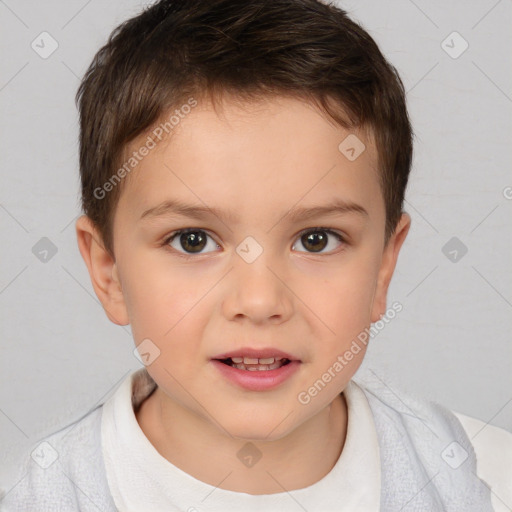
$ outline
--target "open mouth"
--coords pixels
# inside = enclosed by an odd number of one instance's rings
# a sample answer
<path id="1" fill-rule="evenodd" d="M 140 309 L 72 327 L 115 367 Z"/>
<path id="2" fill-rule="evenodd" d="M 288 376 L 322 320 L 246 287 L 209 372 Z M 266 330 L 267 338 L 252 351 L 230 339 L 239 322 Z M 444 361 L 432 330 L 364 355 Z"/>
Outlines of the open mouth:
<path id="1" fill-rule="evenodd" d="M 219 371 L 221 376 L 240 388 L 252 391 L 268 391 L 277 388 L 299 371 L 302 361 L 287 353 L 274 349 L 264 349 L 260 350 L 242 349 L 246 352 L 239 351 L 232 353 L 219 354 L 211 360 L 213 367 Z"/>
<path id="2" fill-rule="evenodd" d="M 219 362 L 240 370 L 253 371 L 261 371 L 274 370 L 290 364 L 290 360 L 286 358 L 276 358 L 272 357 L 268 358 L 264 358 L 234 357 L 232 358 L 218 359 Z"/>

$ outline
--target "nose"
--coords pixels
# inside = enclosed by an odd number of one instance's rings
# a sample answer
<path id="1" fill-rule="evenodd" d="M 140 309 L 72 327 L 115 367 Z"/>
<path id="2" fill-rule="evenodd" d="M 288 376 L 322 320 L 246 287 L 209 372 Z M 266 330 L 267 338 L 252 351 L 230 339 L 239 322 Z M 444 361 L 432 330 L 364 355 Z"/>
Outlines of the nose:
<path id="1" fill-rule="evenodd" d="M 226 291 L 223 303 L 223 312 L 227 319 L 233 320 L 246 318 L 254 323 L 261 324 L 266 322 L 279 323 L 284 322 L 290 318 L 293 308 L 293 294 L 286 284 L 286 272 L 282 265 L 277 266 L 275 258 L 271 259 L 264 250 L 255 260 L 249 263 L 237 254 L 234 254 L 233 263 L 233 268 L 229 275 Z"/>

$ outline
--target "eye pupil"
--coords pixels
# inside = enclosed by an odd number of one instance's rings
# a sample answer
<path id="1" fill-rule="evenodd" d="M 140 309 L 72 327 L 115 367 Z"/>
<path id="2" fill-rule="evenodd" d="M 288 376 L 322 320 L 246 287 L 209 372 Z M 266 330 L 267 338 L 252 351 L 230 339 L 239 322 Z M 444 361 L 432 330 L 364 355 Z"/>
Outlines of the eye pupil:
<path id="1" fill-rule="evenodd" d="M 305 247 L 313 252 L 319 252 L 323 250 L 327 244 L 327 237 L 324 232 L 318 231 L 314 231 L 316 232 L 311 232 L 302 236 L 302 242 Z M 320 247 L 316 246 L 320 241 Z"/>
<path id="2" fill-rule="evenodd" d="M 180 237 L 180 242 L 185 250 L 192 252 L 200 252 L 204 248 L 206 241 L 206 237 L 202 235 L 202 231 L 192 231 L 190 232 L 182 233 Z"/>

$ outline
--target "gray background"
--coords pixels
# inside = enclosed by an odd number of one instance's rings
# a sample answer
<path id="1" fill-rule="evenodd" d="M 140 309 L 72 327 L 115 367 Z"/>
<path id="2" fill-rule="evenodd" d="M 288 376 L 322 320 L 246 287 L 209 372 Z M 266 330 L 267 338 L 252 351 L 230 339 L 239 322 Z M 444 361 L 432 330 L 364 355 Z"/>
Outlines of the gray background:
<path id="1" fill-rule="evenodd" d="M 402 251 L 388 300 L 401 302 L 405 309 L 373 340 L 362 371 L 372 370 L 393 389 L 419 393 L 458 411 L 512 431 L 512 310 L 511 233 L 512 185 L 510 144 L 512 100 L 511 44 L 512 6 L 511 0 L 451 1 L 402 0 L 386 1 L 354 0 L 341 3 L 371 34 L 403 77 L 416 136 L 414 165 L 405 209 L 412 215 L 412 229 Z M 141 365 L 132 353 L 134 344 L 129 329 L 110 324 L 95 296 L 75 241 L 74 222 L 78 214 L 77 119 L 74 97 L 80 79 L 95 53 L 116 25 L 139 10 L 142 1 L 57 1 L 0 0 L 2 71 L 0 79 L 1 128 L 0 221 L 1 232 L 0 299 L 0 483 L 6 489 L 13 483 L 13 468 L 24 451 L 39 438 L 76 419 L 105 399 L 128 373 Z M 59 43 L 56 51 L 44 60 L 30 45 L 45 30 Z M 46 263 L 38 260 L 31 249 L 46 236 L 58 250 Z M 459 246 L 456 261 L 451 261 L 441 249 L 454 235 L 469 250 L 462 258 Z M 457 58 L 452 57 L 462 49 L 463 40 L 449 37 L 443 49 L 443 41 L 456 30 L 470 46 Z"/>

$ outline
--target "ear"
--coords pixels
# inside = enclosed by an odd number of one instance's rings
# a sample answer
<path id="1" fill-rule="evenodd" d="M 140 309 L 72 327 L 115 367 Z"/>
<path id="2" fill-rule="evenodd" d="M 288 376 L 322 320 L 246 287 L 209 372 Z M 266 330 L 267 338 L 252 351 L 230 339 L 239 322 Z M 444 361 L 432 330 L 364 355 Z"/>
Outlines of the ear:
<path id="1" fill-rule="evenodd" d="M 400 250 L 409 230 L 411 222 L 411 218 L 407 213 L 403 213 L 393 233 L 384 249 L 381 265 L 377 280 L 377 284 L 371 314 L 371 322 L 377 322 L 386 310 L 386 302 L 388 289 L 396 264 Z"/>
<path id="2" fill-rule="evenodd" d="M 117 269 L 117 265 L 104 246 L 101 235 L 89 217 L 83 215 L 76 221 L 76 232 L 79 249 L 88 269 L 92 284 L 96 294 L 102 304 L 105 311 L 109 319 L 114 323 L 118 325 L 127 325 L 129 322 L 127 310 Z"/>

